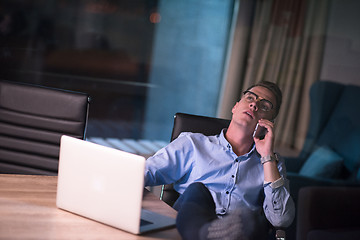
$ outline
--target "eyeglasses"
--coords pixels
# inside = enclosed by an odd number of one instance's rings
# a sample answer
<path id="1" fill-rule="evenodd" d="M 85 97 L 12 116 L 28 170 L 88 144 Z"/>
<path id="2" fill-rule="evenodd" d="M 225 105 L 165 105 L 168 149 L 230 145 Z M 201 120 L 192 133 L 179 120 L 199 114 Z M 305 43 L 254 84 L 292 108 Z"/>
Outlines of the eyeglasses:
<path id="1" fill-rule="evenodd" d="M 273 109 L 273 104 L 268 100 L 261 98 L 256 94 L 250 91 L 246 91 L 242 94 L 244 94 L 244 98 L 246 102 L 251 103 L 259 101 L 259 109 L 264 112 L 268 112 Z"/>

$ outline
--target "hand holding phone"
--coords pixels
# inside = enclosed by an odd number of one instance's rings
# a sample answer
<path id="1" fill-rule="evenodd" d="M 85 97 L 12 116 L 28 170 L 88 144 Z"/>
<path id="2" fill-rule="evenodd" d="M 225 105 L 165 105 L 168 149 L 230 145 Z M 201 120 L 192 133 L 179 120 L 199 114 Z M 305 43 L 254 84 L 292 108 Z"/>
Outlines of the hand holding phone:
<path id="1" fill-rule="evenodd" d="M 273 121 L 265 119 L 260 119 L 257 124 L 254 131 L 253 135 L 253 139 L 256 147 L 257 152 L 262 156 L 266 156 L 272 154 L 274 151 L 274 133 L 273 128 L 274 130 L 274 125 Z"/>
<path id="2" fill-rule="evenodd" d="M 259 124 L 258 122 L 253 133 L 253 138 L 265 139 L 264 138 L 267 132 L 267 129 L 264 127 L 259 125 Z"/>

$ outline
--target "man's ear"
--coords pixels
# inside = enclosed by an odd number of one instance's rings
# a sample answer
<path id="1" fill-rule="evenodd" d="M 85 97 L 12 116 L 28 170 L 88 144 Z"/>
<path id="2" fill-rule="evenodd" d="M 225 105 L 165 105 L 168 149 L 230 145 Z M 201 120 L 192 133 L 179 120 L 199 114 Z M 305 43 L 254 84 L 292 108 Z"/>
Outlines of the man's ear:
<path id="1" fill-rule="evenodd" d="M 239 103 L 240 102 L 235 102 L 237 103 L 233 106 L 232 111 L 233 114 L 235 110 L 236 110 L 237 106 Z"/>

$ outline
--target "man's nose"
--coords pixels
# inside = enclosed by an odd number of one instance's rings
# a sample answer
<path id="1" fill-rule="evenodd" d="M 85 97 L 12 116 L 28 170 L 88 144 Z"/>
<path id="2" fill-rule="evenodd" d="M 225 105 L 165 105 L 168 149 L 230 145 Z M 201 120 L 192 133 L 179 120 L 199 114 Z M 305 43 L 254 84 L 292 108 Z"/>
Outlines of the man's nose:
<path id="1" fill-rule="evenodd" d="M 250 103 L 250 107 L 255 111 L 259 110 L 258 109 L 258 107 L 257 103 L 258 105 L 258 100 L 256 100 Z"/>

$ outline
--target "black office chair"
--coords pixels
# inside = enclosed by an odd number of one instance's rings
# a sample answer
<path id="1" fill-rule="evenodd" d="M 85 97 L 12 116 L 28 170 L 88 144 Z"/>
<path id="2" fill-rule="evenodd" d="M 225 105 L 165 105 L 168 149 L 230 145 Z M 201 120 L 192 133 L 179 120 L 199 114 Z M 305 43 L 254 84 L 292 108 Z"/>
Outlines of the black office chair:
<path id="1" fill-rule="evenodd" d="M 230 120 L 209 117 L 182 113 L 176 113 L 174 117 L 174 122 L 173 129 L 171 137 L 171 141 L 177 138 L 181 132 L 193 132 L 202 133 L 207 136 L 219 134 L 222 129 L 229 127 Z M 173 206 L 175 202 L 179 196 L 179 193 L 175 191 L 172 184 L 167 185 L 163 185 L 161 191 L 160 199 L 167 203 L 168 205 Z"/>
<path id="2" fill-rule="evenodd" d="M 196 115 L 181 113 L 176 113 L 174 117 L 174 122 L 173 129 L 171 137 L 171 141 L 178 137 L 181 132 L 191 132 L 202 133 L 207 136 L 219 134 L 223 128 L 227 128 L 229 125 L 231 120 Z M 167 203 L 168 205 L 173 206 L 180 194 L 174 190 L 172 183 L 168 185 L 163 185 L 161 190 L 160 199 Z M 282 229 L 271 229 L 270 239 L 274 239 L 281 240 L 285 240 L 285 231 Z M 275 233 L 274 235 L 273 230 Z"/>
<path id="3" fill-rule="evenodd" d="M 60 137 L 64 134 L 85 140 L 85 134 L 88 115 L 89 103 L 89 96 L 84 93 L 75 92 L 15 82 L 4 81 L 0 81 L 0 173 L 31 174 L 56 175 L 58 170 L 58 161 L 60 142 Z"/>

